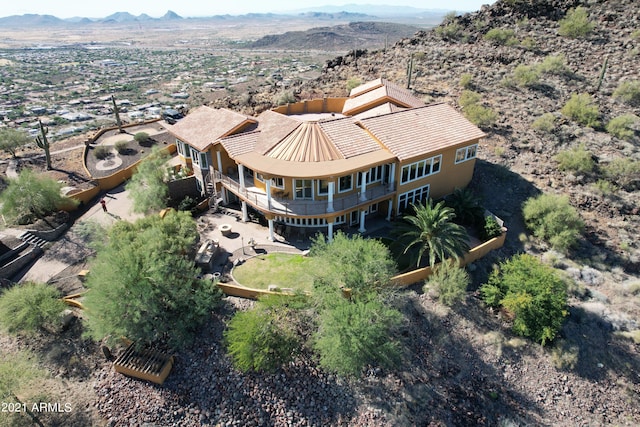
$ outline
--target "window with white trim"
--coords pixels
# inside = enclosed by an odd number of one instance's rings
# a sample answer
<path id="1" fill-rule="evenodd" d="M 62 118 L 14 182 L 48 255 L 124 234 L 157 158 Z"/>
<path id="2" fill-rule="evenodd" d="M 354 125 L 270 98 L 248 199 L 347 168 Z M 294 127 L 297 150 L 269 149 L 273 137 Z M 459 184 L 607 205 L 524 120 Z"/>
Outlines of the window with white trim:
<path id="1" fill-rule="evenodd" d="M 381 181 L 383 177 L 383 173 L 384 167 L 381 165 L 372 168 L 368 171 L 367 176 L 366 183 L 369 184 Z M 362 182 L 362 172 L 358 172 L 357 177 L 357 185 L 360 186 Z"/>
<path id="2" fill-rule="evenodd" d="M 284 179 L 281 177 L 276 177 L 271 179 L 272 185 L 273 186 L 276 188 L 283 189 L 284 187 Z"/>
<path id="3" fill-rule="evenodd" d="M 196 149 L 192 148 L 191 149 L 191 155 L 193 163 L 197 165 L 202 169 L 204 169 L 208 167 L 207 157 L 206 153 L 197 151 Z"/>
<path id="4" fill-rule="evenodd" d="M 397 210 L 398 214 L 406 210 L 410 205 L 426 199 L 429 197 L 430 184 L 422 187 L 403 193 L 398 196 L 398 205 Z"/>
<path id="5" fill-rule="evenodd" d="M 345 192 L 352 190 L 353 186 L 353 177 L 352 175 L 348 175 L 339 178 L 339 183 L 338 187 L 340 193 Z"/>
<path id="6" fill-rule="evenodd" d="M 255 179 L 261 182 L 262 182 L 266 181 L 264 180 L 264 176 L 260 173 L 256 173 L 255 175 Z"/>
<path id="7" fill-rule="evenodd" d="M 461 148 L 456 151 L 455 164 L 456 164 L 475 158 L 477 153 L 477 144 L 475 144 L 470 146 Z"/>
<path id="8" fill-rule="evenodd" d="M 295 199 L 313 199 L 313 180 L 303 179 L 294 179 Z"/>
<path id="9" fill-rule="evenodd" d="M 318 188 L 317 189 L 317 194 L 320 195 L 328 195 L 329 191 L 329 181 L 327 180 L 318 180 L 317 183 Z"/>
<path id="10" fill-rule="evenodd" d="M 188 151 L 184 142 L 178 139 L 176 139 L 176 144 L 177 150 L 180 155 L 184 157 L 189 157 Z"/>
<path id="11" fill-rule="evenodd" d="M 442 155 L 438 155 L 433 157 L 409 164 L 402 167 L 401 180 L 401 184 L 405 184 L 439 172 L 442 158 Z"/>

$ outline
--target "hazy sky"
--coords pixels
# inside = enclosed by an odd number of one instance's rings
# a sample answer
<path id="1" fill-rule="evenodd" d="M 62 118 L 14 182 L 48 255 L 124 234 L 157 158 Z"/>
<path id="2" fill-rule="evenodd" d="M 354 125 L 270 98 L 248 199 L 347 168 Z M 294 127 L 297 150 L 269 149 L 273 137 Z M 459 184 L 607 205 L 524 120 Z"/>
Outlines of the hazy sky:
<path id="1" fill-rule="evenodd" d="M 446 1 L 430 0 L 315 0 L 304 2 L 297 0 L 250 0 L 238 1 L 228 0 L 224 1 L 198 0 L 45 0 L 3 0 L 0 9 L 0 16 L 20 15 L 29 13 L 53 15 L 60 18 L 66 18 L 78 16 L 96 18 L 101 18 L 116 12 L 128 12 L 135 15 L 146 13 L 153 17 L 159 17 L 171 10 L 184 17 L 207 16 L 225 14 L 237 15 L 252 12 L 260 13 L 269 12 L 281 12 L 327 5 L 364 4 L 407 6 L 429 9 L 443 9 L 461 11 L 471 11 L 478 10 L 482 4 L 491 3 L 495 0 L 450 0 Z"/>

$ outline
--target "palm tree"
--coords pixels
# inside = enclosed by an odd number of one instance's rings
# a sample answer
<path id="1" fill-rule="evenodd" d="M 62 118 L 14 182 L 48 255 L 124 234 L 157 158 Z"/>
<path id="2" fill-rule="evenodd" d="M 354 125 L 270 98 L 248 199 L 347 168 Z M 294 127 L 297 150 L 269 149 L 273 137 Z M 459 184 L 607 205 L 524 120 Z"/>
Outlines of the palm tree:
<path id="1" fill-rule="evenodd" d="M 469 237 L 465 228 L 453 222 L 456 213 L 452 208 L 445 206 L 444 200 L 434 205 L 430 198 L 424 206 L 421 202 L 412 205 L 416 214 L 403 216 L 404 222 L 400 223 L 397 230 L 401 239 L 406 239 L 408 242 L 403 253 L 406 254 L 413 246 L 418 246 L 417 261 L 416 266 L 420 265 L 424 253 L 428 252 L 430 266 L 434 267 L 437 259 L 441 261 L 449 257 L 461 258 L 469 249 L 468 241 Z"/>
<path id="2" fill-rule="evenodd" d="M 484 210 L 478 197 L 468 188 L 456 188 L 453 193 L 446 197 L 446 205 L 454 209 L 455 215 L 456 223 L 464 225 L 475 225 L 483 223 L 484 215 Z"/>

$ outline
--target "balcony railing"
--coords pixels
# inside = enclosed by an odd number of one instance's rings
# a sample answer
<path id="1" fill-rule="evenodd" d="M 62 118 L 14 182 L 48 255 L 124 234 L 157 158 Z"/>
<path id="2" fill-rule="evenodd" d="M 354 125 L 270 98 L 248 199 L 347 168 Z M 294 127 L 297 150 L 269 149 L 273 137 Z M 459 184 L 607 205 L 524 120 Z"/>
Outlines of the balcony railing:
<path id="1" fill-rule="evenodd" d="M 215 180 L 223 185 L 227 189 L 259 210 L 283 216 L 316 216 L 328 213 L 327 209 L 329 204 L 327 200 L 290 199 L 272 196 L 270 205 L 266 193 L 260 189 L 252 186 L 241 187 L 239 182 L 228 176 L 215 171 Z M 361 192 L 351 193 L 345 197 L 334 196 L 332 213 L 340 214 L 353 209 L 383 200 L 395 193 L 395 189 L 390 190 L 388 184 L 368 188 L 365 193 L 366 199 L 361 201 Z"/>

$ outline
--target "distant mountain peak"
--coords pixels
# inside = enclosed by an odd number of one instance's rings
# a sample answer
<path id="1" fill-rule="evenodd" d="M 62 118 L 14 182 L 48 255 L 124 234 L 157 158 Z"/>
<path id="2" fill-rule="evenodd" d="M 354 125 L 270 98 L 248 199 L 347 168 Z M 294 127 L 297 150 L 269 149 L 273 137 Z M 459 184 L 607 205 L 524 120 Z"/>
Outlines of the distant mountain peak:
<path id="1" fill-rule="evenodd" d="M 170 10 L 169 9 L 161 19 L 168 20 L 184 19 L 182 17 L 173 11 Z"/>

